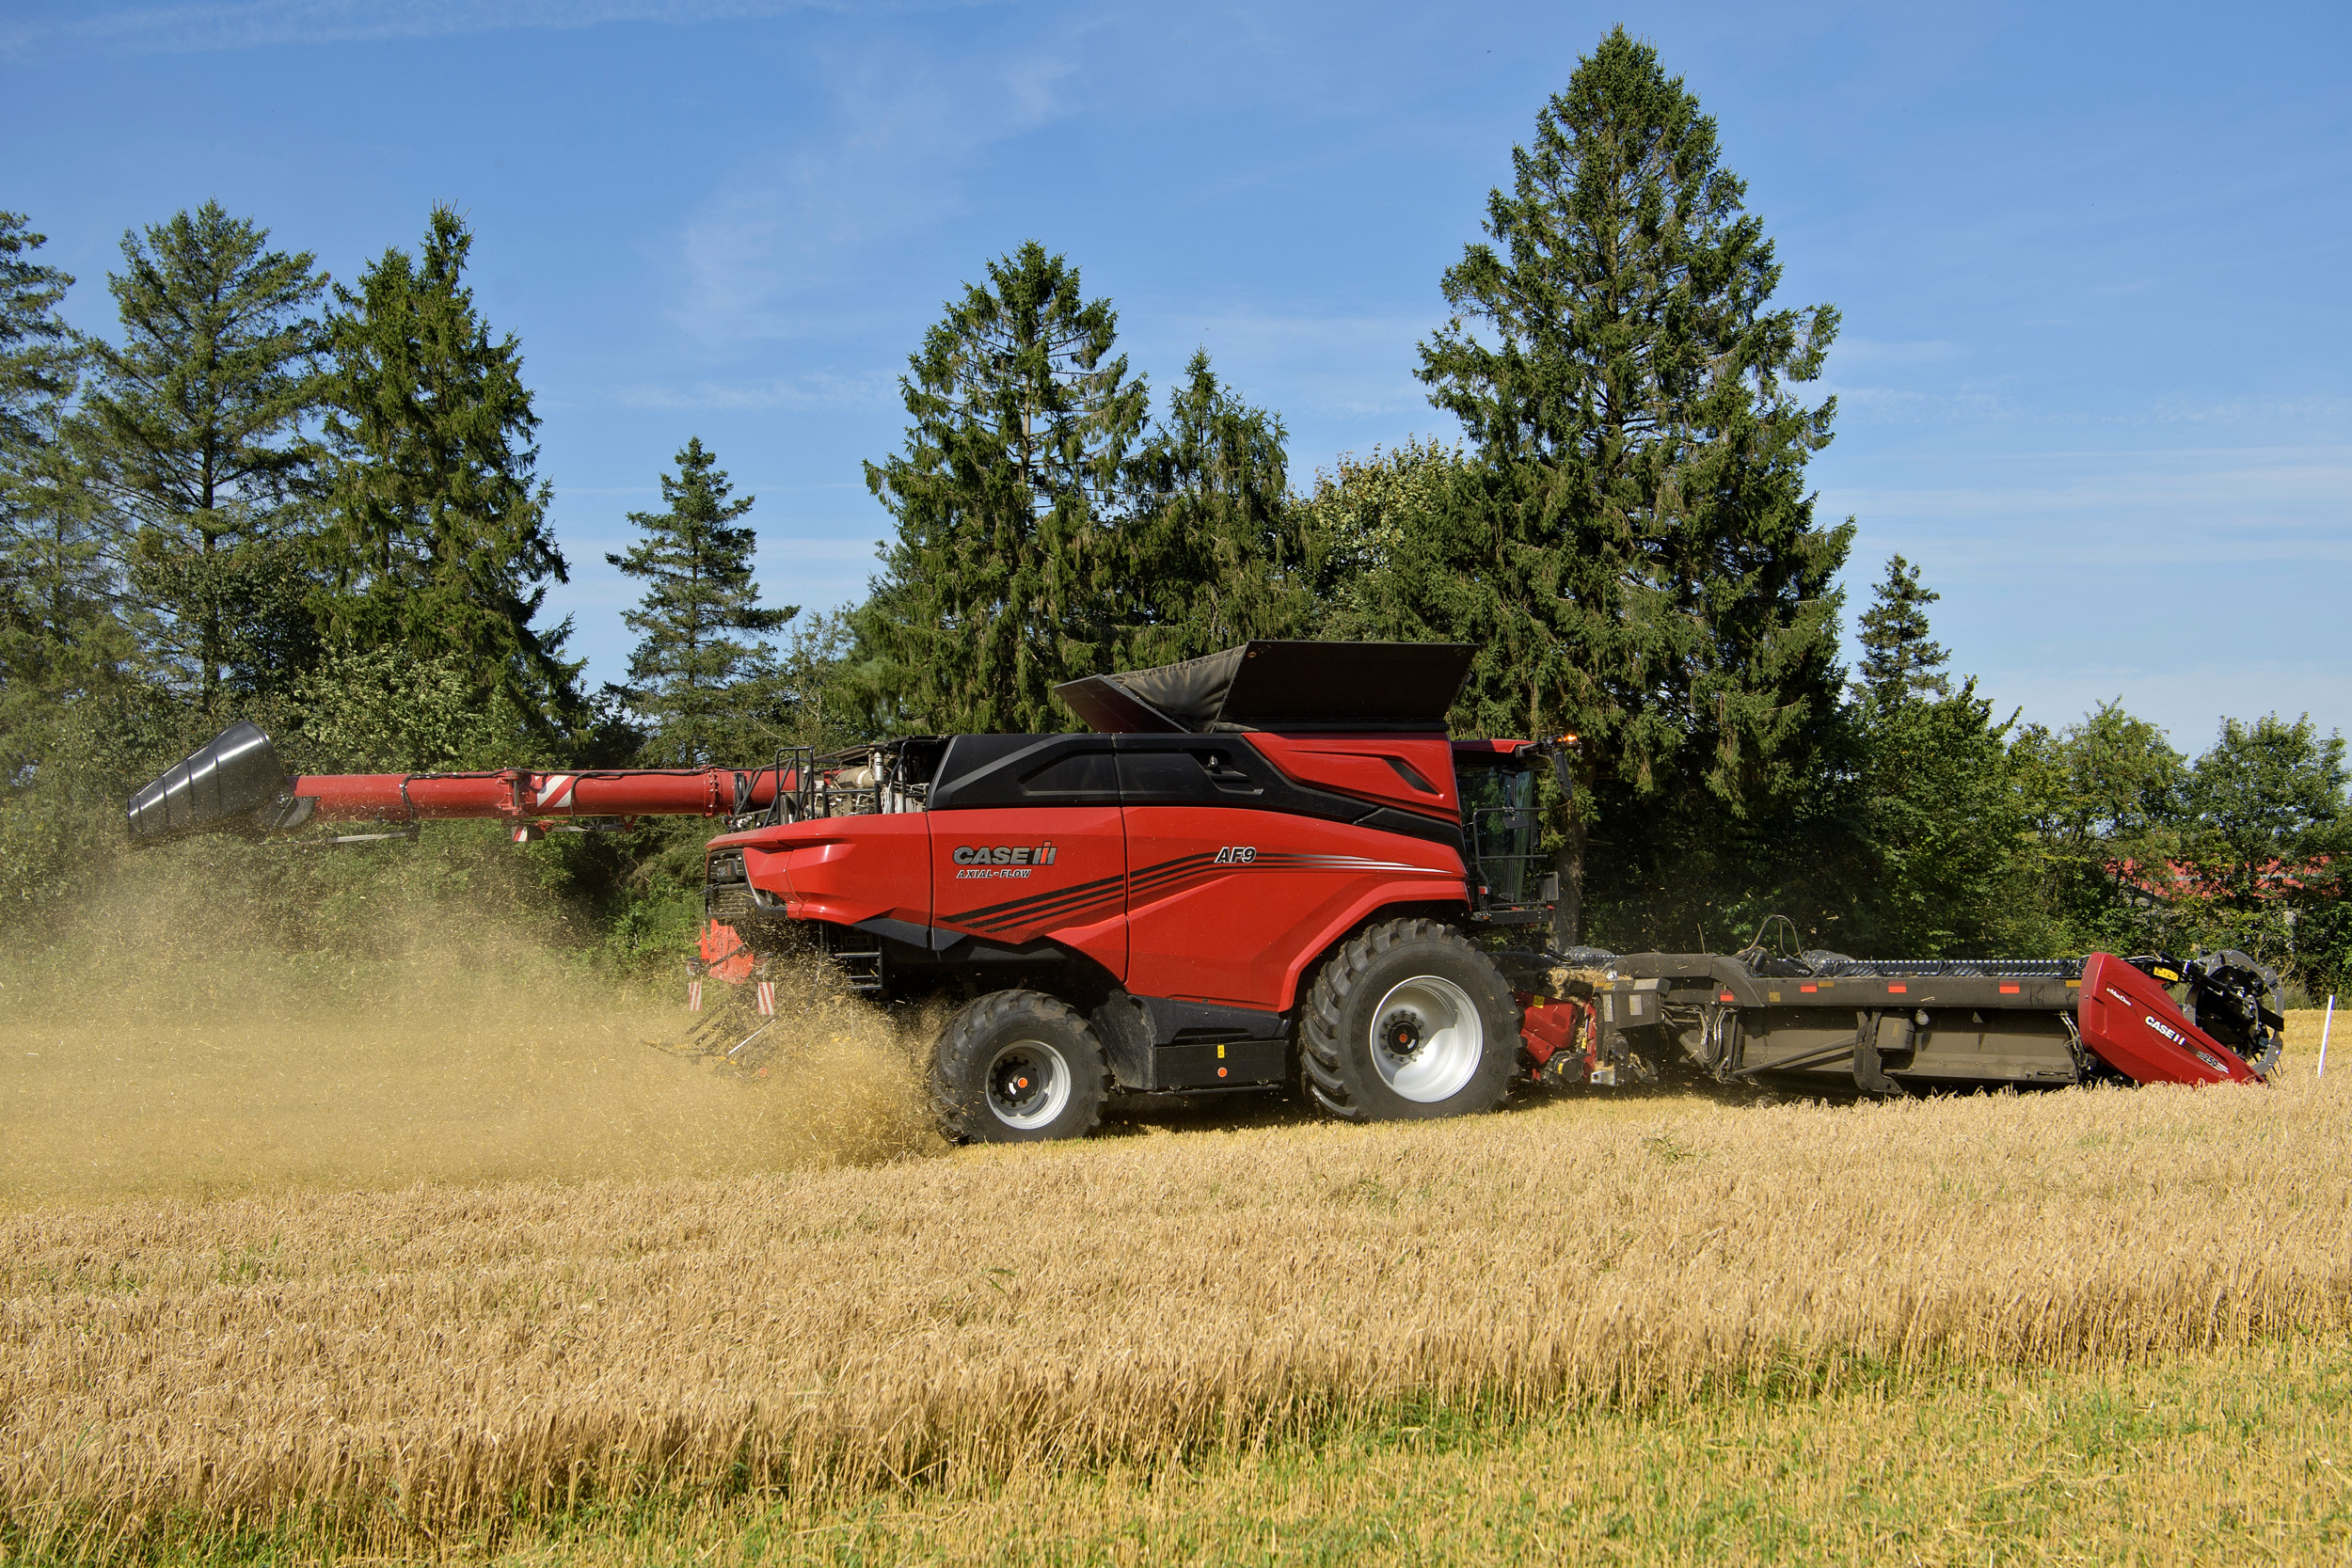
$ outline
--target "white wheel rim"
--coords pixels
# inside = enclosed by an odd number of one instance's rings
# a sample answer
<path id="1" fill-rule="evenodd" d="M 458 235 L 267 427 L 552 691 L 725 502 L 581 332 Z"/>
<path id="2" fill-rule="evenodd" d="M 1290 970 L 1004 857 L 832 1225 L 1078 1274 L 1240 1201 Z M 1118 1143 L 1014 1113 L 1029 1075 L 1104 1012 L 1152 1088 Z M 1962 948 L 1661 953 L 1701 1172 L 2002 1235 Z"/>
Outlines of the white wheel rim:
<path id="1" fill-rule="evenodd" d="M 1071 1098 L 1073 1074 L 1062 1053 L 1052 1044 L 1034 1038 L 1009 1042 L 995 1053 L 987 1071 L 985 1097 L 992 1114 L 1005 1126 L 1027 1132 L 1050 1124 L 1063 1112 Z"/>
<path id="2" fill-rule="evenodd" d="M 1370 1026 L 1371 1057 L 1385 1085 L 1401 1098 L 1420 1103 L 1440 1102 L 1460 1092 L 1473 1079 L 1484 1054 L 1484 1027 L 1476 1007 L 1462 989 L 1442 977 L 1425 975 L 1410 978 L 1391 989 L 1375 1010 Z"/>

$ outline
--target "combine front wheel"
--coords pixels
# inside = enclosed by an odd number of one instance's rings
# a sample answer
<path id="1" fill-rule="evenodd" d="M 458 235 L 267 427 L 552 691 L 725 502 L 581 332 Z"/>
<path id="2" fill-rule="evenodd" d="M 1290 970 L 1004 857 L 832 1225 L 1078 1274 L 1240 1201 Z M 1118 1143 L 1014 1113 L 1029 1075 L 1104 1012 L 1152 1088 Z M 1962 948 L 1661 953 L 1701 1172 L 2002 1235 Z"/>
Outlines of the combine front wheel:
<path id="1" fill-rule="evenodd" d="M 1490 1109 L 1501 1101 L 1517 1061 L 1519 1013 L 1496 966 L 1456 931 L 1433 920 L 1398 920 L 1376 925 L 1343 946 L 1323 970 L 1302 1012 L 1302 1070 L 1308 1091 L 1328 1112 L 1350 1120 L 1431 1118 Z"/>
<path id="2" fill-rule="evenodd" d="M 958 1143 L 1038 1141 L 1080 1136 L 1097 1125 L 1107 1090 L 1107 1069 L 1101 1043 L 1074 1010 L 1046 994 L 1009 990 L 984 996 L 967 1006 L 951 1020 L 935 1049 L 930 1086 L 943 1132 Z"/>

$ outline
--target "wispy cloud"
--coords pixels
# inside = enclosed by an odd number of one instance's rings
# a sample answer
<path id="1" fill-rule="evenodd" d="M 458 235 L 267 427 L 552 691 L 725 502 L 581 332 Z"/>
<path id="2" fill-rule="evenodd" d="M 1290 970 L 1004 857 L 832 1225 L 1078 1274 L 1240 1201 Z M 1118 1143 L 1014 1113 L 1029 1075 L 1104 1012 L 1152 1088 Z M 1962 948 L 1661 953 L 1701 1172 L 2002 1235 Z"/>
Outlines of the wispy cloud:
<path id="1" fill-rule="evenodd" d="M 516 29 L 574 30 L 618 23 L 640 22 L 677 25 L 774 16 L 799 11 L 849 9 L 846 0 L 220 0 L 210 4 L 151 6 L 108 10 L 75 6 L 54 16 L 0 23 L 0 53 L 22 55 L 50 44 L 103 45 L 138 53 L 186 53 L 229 51 L 269 46 L 385 41 Z"/>
<path id="2" fill-rule="evenodd" d="M 612 400 L 624 407 L 668 411 L 802 411 L 868 407 L 888 404 L 895 398 L 896 381 L 882 374 L 844 375 L 816 372 L 803 375 L 741 382 L 702 381 L 688 385 L 647 384 L 616 388 Z"/>
<path id="3" fill-rule="evenodd" d="M 1074 55 L 1049 40 L 1017 53 L 924 58 L 900 44 L 819 58 L 818 68 L 833 106 L 820 124 L 794 141 L 742 163 L 724 179 L 686 223 L 677 247 L 681 287 L 675 316 L 688 334 L 709 344 L 855 329 L 866 323 L 834 296 L 866 284 L 877 248 L 954 221 L 973 209 L 966 184 L 993 147 L 1057 121 L 1073 111 L 1065 90 L 1078 69 Z"/>
<path id="4" fill-rule="evenodd" d="M 2039 571 L 2125 562 L 2191 564 L 2352 565 L 2352 447 L 2042 453 L 2028 460 L 1983 456 L 2016 477 L 2010 483 L 1826 486 L 1819 502 L 1823 515 L 1855 515 L 1871 533 L 1871 549 L 1894 547 L 1936 558 L 1951 577 L 1992 581 L 2010 579 L 2027 561 Z"/>

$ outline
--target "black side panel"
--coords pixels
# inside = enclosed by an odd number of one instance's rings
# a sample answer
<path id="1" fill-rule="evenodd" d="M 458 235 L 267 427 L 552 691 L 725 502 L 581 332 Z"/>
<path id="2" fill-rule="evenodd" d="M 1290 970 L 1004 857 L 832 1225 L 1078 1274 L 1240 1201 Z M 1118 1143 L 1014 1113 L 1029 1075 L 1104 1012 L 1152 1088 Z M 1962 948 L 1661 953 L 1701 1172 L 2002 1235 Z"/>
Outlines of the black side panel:
<path id="1" fill-rule="evenodd" d="M 1462 852 L 1463 841 L 1459 823 L 1421 816 L 1294 784 L 1240 735 L 1132 734 L 1082 736 L 958 736 L 949 744 L 929 795 L 930 810 L 1068 805 L 1205 805 L 1258 809 L 1358 825 L 1438 844 Z"/>
<path id="2" fill-rule="evenodd" d="M 1200 805 L 1258 809 L 1361 826 L 1442 845 L 1462 853 L 1463 842 L 1459 822 L 1421 816 L 1294 784 L 1240 735 L 1124 735 L 1115 737 L 1122 800 L 1127 805 Z"/>
<path id="3" fill-rule="evenodd" d="M 1133 999 L 1145 1013 L 1153 1044 L 1164 1046 L 1189 1040 L 1278 1039 L 1286 1032 L 1285 1021 L 1280 1013 L 1154 997 Z"/>
<path id="4" fill-rule="evenodd" d="M 257 828 L 251 814 L 275 801 L 287 785 L 286 776 L 267 735 L 249 721 L 238 721 L 134 795 L 126 805 L 127 827 L 134 842 L 154 842 L 206 831 L 238 831 Z"/>
<path id="5" fill-rule="evenodd" d="M 1155 1048 L 1152 1053 L 1154 1086 L 1162 1091 L 1231 1086 L 1279 1082 L 1288 1076 L 1288 1052 L 1284 1042 L 1278 1040 L 1248 1040 L 1229 1042 L 1182 1043 Z"/>
<path id="6" fill-rule="evenodd" d="M 1287 1074 L 1288 1058 L 1287 1023 L 1279 1013 L 1117 993 L 1091 1013 L 1091 1020 L 1120 1085 L 1134 1092 L 1155 1092 L 1279 1081 Z"/>
<path id="7" fill-rule="evenodd" d="M 932 783 L 927 804 L 931 811 L 993 807 L 1119 804 L 1120 793 L 1111 736 L 1082 735 L 1047 736 L 958 736 L 951 739 Z"/>

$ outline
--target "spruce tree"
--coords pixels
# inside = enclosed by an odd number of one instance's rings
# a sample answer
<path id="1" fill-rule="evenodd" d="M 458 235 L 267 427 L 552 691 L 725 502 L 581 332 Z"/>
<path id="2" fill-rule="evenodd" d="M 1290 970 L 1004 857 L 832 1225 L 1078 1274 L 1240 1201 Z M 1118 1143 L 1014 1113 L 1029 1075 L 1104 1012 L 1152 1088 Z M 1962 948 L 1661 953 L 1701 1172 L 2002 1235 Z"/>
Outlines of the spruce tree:
<path id="1" fill-rule="evenodd" d="M 798 608 L 762 609 L 752 565 L 757 539 L 754 528 L 736 525 L 753 510 L 755 497 L 733 498 L 728 477 L 696 436 L 676 456 L 677 473 L 660 478 L 665 511 L 630 513 L 628 519 L 645 535 L 624 554 L 608 554 L 610 563 L 648 584 L 638 609 L 624 613 L 626 622 L 641 638 L 632 656 L 628 705 L 652 724 L 647 755 L 662 766 L 693 766 L 741 760 L 743 685 L 773 673 L 774 648 L 764 641 L 746 641 L 779 629 L 799 612 Z"/>
<path id="2" fill-rule="evenodd" d="M 872 595 L 858 616 L 860 635 L 906 723 L 939 731 L 1042 731 L 1068 727 L 1072 719 L 1050 696 L 1055 683 L 1101 671 L 1115 656 L 1123 546 L 1118 533 L 1123 472 L 1148 416 L 1148 389 L 1112 352 L 1117 318 L 1107 301 L 1085 299 L 1078 270 L 1033 241 L 988 265 L 986 283 L 969 286 L 927 336 L 900 384 L 911 422 L 902 452 L 865 468 L 869 487 L 898 522 Z"/>
<path id="3" fill-rule="evenodd" d="M 1836 699 L 1835 574 L 1851 529 L 1817 527 L 1804 466 L 1829 440 L 1834 399 L 1808 407 L 1789 388 L 1817 377 L 1838 319 L 1833 308 L 1772 309 L 1782 269 L 1695 97 L 1619 27 L 1607 36 L 1539 114 L 1533 144 L 1514 150 L 1514 186 L 1490 193 L 1486 233 L 1442 278 L 1454 319 L 1423 345 L 1421 372 L 1437 405 L 1459 418 L 1480 462 L 1486 489 L 1448 529 L 1461 576 L 1485 597 L 1461 628 L 1482 644 L 1468 718 L 1504 733 L 1581 736 L 1580 777 L 1560 820 L 1561 941 L 1580 936 L 1587 826 L 1597 814 L 1629 816 L 1640 796 L 1703 797 L 1734 813 L 1790 791 L 1804 777 Z"/>
<path id="4" fill-rule="evenodd" d="M 1917 568 L 1897 553 L 1888 560 L 1885 576 L 1877 587 L 1873 605 L 1861 616 L 1858 638 L 1864 651 L 1860 665 L 1860 688 L 1873 702 L 1887 705 L 1920 697 L 1950 695 L 1950 682 L 1942 672 L 1949 657 L 1946 650 L 1930 639 L 1927 607 L 1939 601 L 1941 595 L 1921 584 Z"/>
<path id="5" fill-rule="evenodd" d="M 30 230 L 24 215 L 0 210 L 0 457 L 6 458 L 8 473 L 15 471 L 24 452 L 42 445 L 47 413 L 69 400 L 84 350 L 56 309 L 75 279 L 70 274 L 32 260 L 31 254 L 46 243 L 45 235 Z"/>
<path id="6" fill-rule="evenodd" d="M 122 239 L 124 271 L 108 280 L 119 311 L 122 342 L 92 341 L 93 374 L 75 434 L 93 483 L 122 532 L 143 641 L 210 721 L 226 719 L 226 701 L 283 682 L 308 655 L 310 622 L 299 572 L 298 542 L 310 517 L 302 497 L 316 453 L 302 429 L 318 404 L 317 325 L 308 313 L 326 285 L 310 253 L 267 249 L 268 231 L 208 203 Z"/>
<path id="7" fill-rule="evenodd" d="M 426 659 L 454 654 L 478 673 L 483 700 L 498 695 L 542 736 L 571 729 L 585 712 L 575 684 L 580 665 L 560 657 L 570 625 L 534 628 L 549 581 L 567 581 L 566 563 L 547 523 L 551 489 L 536 480 L 532 396 L 522 381 L 520 347 L 511 335 L 494 341 L 463 277 L 473 237 L 452 209 L 437 207 L 416 256 L 389 247 L 361 277 L 356 291 L 338 287 L 326 340 L 332 356 L 326 433 L 332 452 L 330 547 L 342 576 L 331 615 L 335 632 L 353 648 L 406 647 Z"/>
<path id="8" fill-rule="evenodd" d="M 1132 515 L 1122 528 L 1126 566 L 1108 666 L 1132 668 L 1198 657 L 1253 638 L 1295 636 L 1314 618 L 1308 544 L 1287 493 L 1285 433 L 1279 417 L 1245 404 L 1216 376 L 1205 352 L 1196 352 L 1167 413 L 1131 467 Z"/>
<path id="9" fill-rule="evenodd" d="M 115 682 L 130 654 L 128 635 L 119 620 L 116 570 L 101 514 L 67 439 L 67 417 L 80 376 L 84 347 L 56 310 L 73 278 L 30 258 L 45 240 L 18 214 L 0 212 L 0 768 L 12 782 L 40 758 L 61 705 L 88 698 Z"/>
<path id="10" fill-rule="evenodd" d="M 2032 894 L 2035 868 L 2026 848 L 2031 818 L 2023 757 L 2011 760 L 2007 736 L 2016 719 L 1997 724 L 1973 676 L 1954 687 L 1940 672 L 1948 656 L 1931 639 L 1926 607 L 1937 600 L 1899 555 L 1893 559 L 1861 624 L 1865 656 L 1853 721 L 1860 749 L 1858 808 L 1867 863 L 1856 878 L 1867 890 L 1852 916 L 1851 938 L 1876 956 L 1935 958 L 1982 957 L 2046 934 Z"/>

